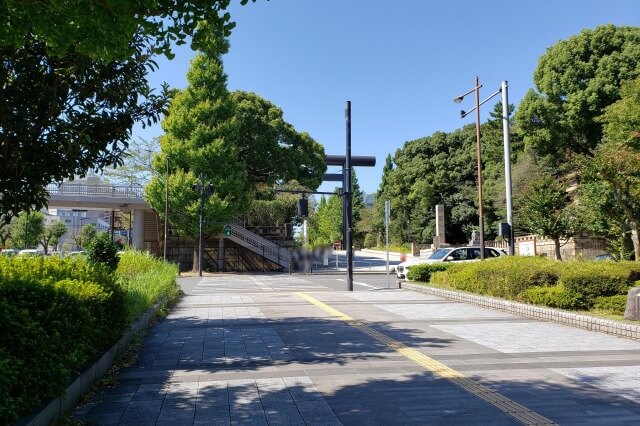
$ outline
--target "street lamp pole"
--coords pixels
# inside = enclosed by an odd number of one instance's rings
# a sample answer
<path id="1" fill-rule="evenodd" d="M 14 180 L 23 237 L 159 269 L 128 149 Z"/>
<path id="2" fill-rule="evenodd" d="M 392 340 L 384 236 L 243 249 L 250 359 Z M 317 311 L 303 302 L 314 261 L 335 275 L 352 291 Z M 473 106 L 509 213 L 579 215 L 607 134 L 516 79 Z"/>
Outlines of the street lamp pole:
<path id="1" fill-rule="evenodd" d="M 204 174 L 200 173 L 200 207 L 199 230 L 199 245 L 198 264 L 198 268 L 199 276 L 202 277 L 202 263 L 203 249 L 204 241 L 203 243 L 204 233 L 204 203 L 205 189 Z"/>
<path id="2" fill-rule="evenodd" d="M 510 142 L 509 120 L 508 87 L 507 81 L 503 81 L 500 88 L 484 100 L 480 102 L 479 97 L 479 89 L 483 86 L 479 84 L 479 78 L 476 77 L 474 88 L 467 92 L 454 98 L 454 103 L 459 103 L 470 93 L 475 92 L 475 96 L 476 106 L 470 111 L 460 111 L 462 119 L 475 110 L 476 114 L 476 149 L 478 176 L 479 223 L 480 233 L 481 259 L 484 259 L 484 235 L 482 189 L 483 185 L 481 154 L 480 114 L 479 110 L 481 106 L 499 93 L 503 94 L 502 95 L 504 152 L 505 182 L 507 216 L 507 220 L 509 227 L 509 254 L 514 256 L 515 250 L 515 245 L 513 225 L 512 198 L 511 169 Z"/>
<path id="3" fill-rule="evenodd" d="M 483 183 L 482 172 L 481 149 L 480 118 L 479 79 L 476 75 L 475 84 L 476 117 L 476 149 L 477 163 L 478 185 L 479 215 L 479 227 L 480 249 L 480 260 L 484 260 L 485 256 L 484 231 L 483 208 Z"/>
<path id="4" fill-rule="evenodd" d="M 204 206 L 205 194 L 208 198 L 213 192 L 213 185 L 209 183 L 205 185 L 205 178 L 204 173 L 200 173 L 200 184 L 193 184 L 191 188 L 195 191 L 200 191 L 200 202 L 199 225 L 199 233 L 198 256 L 198 271 L 200 278 L 202 275 L 202 264 L 204 241 Z"/>
<path id="5" fill-rule="evenodd" d="M 163 258 L 166 262 L 167 258 L 167 245 L 168 225 L 169 203 L 169 157 L 167 154 L 166 159 L 166 164 L 165 191 L 165 195 L 164 228 L 164 232 L 163 253 Z"/>
<path id="6" fill-rule="evenodd" d="M 510 140 L 509 117 L 508 88 L 508 83 L 506 80 L 502 82 L 501 87 L 503 115 L 502 119 L 503 123 L 504 153 L 505 181 L 506 204 L 507 214 L 507 222 L 509 225 L 509 254 L 513 256 L 515 253 L 515 246 L 513 220 L 512 203 L 512 194 Z"/>

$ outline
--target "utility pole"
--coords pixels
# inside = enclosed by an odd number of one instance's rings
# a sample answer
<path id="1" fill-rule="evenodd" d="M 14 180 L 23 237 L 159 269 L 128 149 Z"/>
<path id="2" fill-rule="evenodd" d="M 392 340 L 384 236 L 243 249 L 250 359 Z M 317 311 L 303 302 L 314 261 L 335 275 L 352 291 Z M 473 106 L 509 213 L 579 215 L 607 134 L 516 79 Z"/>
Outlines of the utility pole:
<path id="1" fill-rule="evenodd" d="M 164 228 L 163 256 L 163 258 L 166 262 L 167 259 L 167 252 L 168 230 L 168 225 L 169 203 L 169 157 L 167 154 L 166 159 L 166 165 L 165 188 L 165 195 Z"/>
<path id="2" fill-rule="evenodd" d="M 384 209 L 385 207 L 385 233 L 386 239 L 385 237 L 386 243 L 386 261 L 387 283 L 387 288 L 390 288 L 390 282 L 389 251 L 389 232 L 390 210 L 390 201 L 385 199 Z"/>
<path id="3" fill-rule="evenodd" d="M 347 283 L 348 291 L 353 291 L 353 259 L 352 236 L 352 189 L 351 154 L 351 101 L 346 101 L 345 117 L 346 125 L 346 152 L 344 173 L 346 186 L 345 191 L 346 214 L 345 218 L 347 261 Z"/>

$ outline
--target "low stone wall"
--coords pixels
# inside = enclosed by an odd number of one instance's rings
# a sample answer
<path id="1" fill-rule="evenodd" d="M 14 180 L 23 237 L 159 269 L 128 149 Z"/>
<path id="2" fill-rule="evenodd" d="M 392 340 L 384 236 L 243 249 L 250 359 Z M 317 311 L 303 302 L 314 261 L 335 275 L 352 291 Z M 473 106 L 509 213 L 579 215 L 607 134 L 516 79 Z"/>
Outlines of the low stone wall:
<path id="1" fill-rule="evenodd" d="M 440 289 L 432 287 L 404 282 L 402 288 L 480 306 L 530 318 L 568 325 L 592 331 L 596 331 L 640 341 L 640 325 L 627 324 L 622 322 L 592 317 L 587 315 L 531 305 L 467 293 Z"/>

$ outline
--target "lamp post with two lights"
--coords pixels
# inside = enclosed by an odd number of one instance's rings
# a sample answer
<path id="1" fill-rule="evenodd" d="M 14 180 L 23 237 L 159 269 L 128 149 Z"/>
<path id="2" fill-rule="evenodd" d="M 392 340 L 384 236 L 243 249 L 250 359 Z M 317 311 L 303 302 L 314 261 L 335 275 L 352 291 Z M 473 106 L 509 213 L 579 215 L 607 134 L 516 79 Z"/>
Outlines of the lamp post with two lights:
<path id="1" fill-rule="evenodd" d="M 478 184 L 479 222 L 480 252 L 481 260 L 485 258 L 483 203 L 483 198 L 482 185 L 483 187 L 481 152 L 480 115 L 480 106 L 487 102 L 499 93 L 502 93 L 502 104 L 503 112 L 502 116 L 503 128 L 504 150 L 505 184 L 505 188 L 508 229 L 506 231 L 509 241 L 509 254 L 514 256 L 515 248 L 513 225 L 512 200 L 511 169 L 509 129 L 508 94 L 508 85 L 507 81 L 503 81 L 499 89 L 481 102 L 479 98 L 479 89 L 483 86 L 479 84 L 479 79 L 476 75 L 474 88 L 465 93 L 454 98 L 454 103 L 460 103 L 468 94 L 475 93 L 475 107 L 469 111 L 460 111 L 461 118 L 465 118 L 469 114 L 475 110 L 476 114 L 476 152 L 477 162 Z"/>

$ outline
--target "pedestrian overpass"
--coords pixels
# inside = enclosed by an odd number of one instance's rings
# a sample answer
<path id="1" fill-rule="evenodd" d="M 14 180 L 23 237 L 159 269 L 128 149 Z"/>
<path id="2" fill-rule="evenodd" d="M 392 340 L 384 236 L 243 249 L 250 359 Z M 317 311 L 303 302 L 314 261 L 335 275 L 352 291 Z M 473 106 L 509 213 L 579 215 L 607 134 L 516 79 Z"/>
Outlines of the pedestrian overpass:
<path id="1" fill-rule="evenodd" d="M 128 186 L 82 184 L 68 182 L 58 184 L 49 184 L 46 189 L 50 195 L 48 204 L 49 208 L 81 209 L 94 210 L 108 210 L 128 212 L 133 212 L 132 239 L 133 246 L 139 249 L 148 249 L 149 243 L 158 242 L 157 215 L 144 199 L 142 187 Z"/>
<path id="2" fill-rule="evenodd" d="M 139 186 L 97 185 L 68 182 L 57 184 L 49 184 L 46 189 L 50 193 L 48 207 L 53 208 L 82 209 L 93 210 L 110 210 L 128 212 L 133 212 L 132 243 L 135 248 L 158 253 L 163 234 L 160 228 L 157 214 L 145 200 L 143 188 Z M 217 236 L 221 241 L 226 239 L 249 250 L 255 254 L 285 269 L 290 267 L 290 254 L 288 250 L 256 234 L 245 228 L 243 222 L 233 221 L 227 225 L 231 231 L 228 235 L 221 234 Z M 220 250 L 222 258 L 218 260 L 218 265 L 224 265 L 224 250 Z"/>

